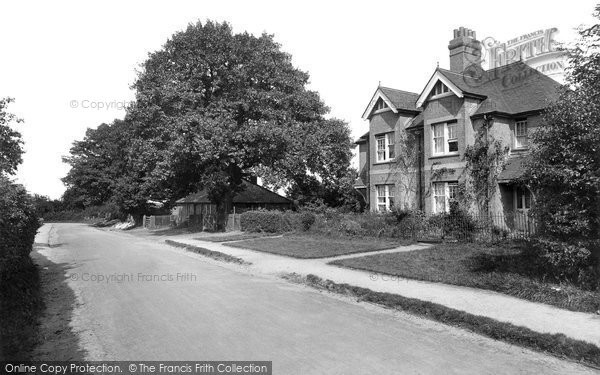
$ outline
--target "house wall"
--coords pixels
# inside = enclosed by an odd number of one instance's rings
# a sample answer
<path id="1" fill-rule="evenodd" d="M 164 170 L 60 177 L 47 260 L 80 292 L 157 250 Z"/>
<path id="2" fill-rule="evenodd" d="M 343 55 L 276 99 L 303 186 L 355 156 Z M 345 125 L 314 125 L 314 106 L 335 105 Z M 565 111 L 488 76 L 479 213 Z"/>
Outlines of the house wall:
<path id="1" fill-rule="evenodd" d="M 420 208 L 429 213 L 433 213 L 432 182 L 462 182 L 469 179 L 464 158 L 466 147 L 474 144 L 477 132 L 482 130 L 483 119 L 470 119 L 481 103 L 480 99 L 466 97 L 461 99 L 454 95 L 449 95 L 444 97 L 431 100 L 425 103 L 423 110 L 424 124 L 422 131 L 422 172 L 419 177 L 418 168 L 410 173 L 400 169 L 390 162 L 376 163 L 376 136 L 384 133 L 395 132 L 396 146 L 396 155 L 400 154 L 401 140 L 406 134 L 405 126 L 413 116 L 405 114 L 396 114 L 389 110 L 376 113 L 370 118 L 368 142 L 360 145 L 359 152 L 361 177 L 367 185 L 366 195 L 372 212 L 377 210 L 376 184 L 395 184 L 396 205 L 408 208 Z M 458 152 L 454 155 L 432 156 L 433 145 L 432 124 L 455 120 L 457 124 Z M 521 156 L 529 152 L 527 149 L 515 150 L 514 129 L 516 120 L 496 116 L 490 131 L 490 139 L 497 139 L 511 148 L 509 157 Z M 499 214 L 514 210 L 512 188 L 498 185 L 491 199 L 491 212 Z M 543 123 L 541 117 L 537 115 L 527 117 L 530 142 L 532 133 Z M 475 201 L 470 209 L 476 213 Z M 439 171 L 446 170 L 445 174 Z"/>
<path id="2" fill-rule="evenodd" d="M 415 189 L 411 186 L 407 186 L 414 178 L 403 178 L 403 170 L 401 170 L 392 162 L 377 162 L 376 137 L 386 133 L 394 132 L 395 136 L 395 153 L 398 155 L 402 146 L 401 140 L 405 139 L 406 135 L 405 126 L 415 115 L 403 113 L 396 113 L 390 110 L 376 113 L 370 118 L 369 131 L 368 163 L 369 169 L 368 188 L 367 193 L 371 211 L 377 211 L 377 196 L 376 185 L 385 184 L 395 184 L 396 205 L 414 207 L 419 204 L 416 200 Z"/>
<path id="3" fill-rule="evenodd" d="M 508 159 L 516 157 L 521 157 L 529 152 L 529 149 L 515 149 L 515 132 L 514 134 L 516 120 L 497 116 L 493 118 L 493 124 L 489 131 L 490 140 L 500 140 L 502 144 L 509 147 L 509 152 Z M 514 206 L 513 186 L 505 184 L 499 184 L 495 190 L 490 202 L 490 209 L 493 215 L 508 214 L 514 212 Z M 541 126 L 543 121 L 540 115 L 526 117 L 528 124 L 528 134 L 530 142 L 532 134 L 537 128 Z M 483 119 L 478 119 L 474 121 L 474 127 L 476 131 L 482 131 Z"/>
<path id="4" fill-rule="evenodd" d="M 465 147 L 474 143 L 474 130 L 470 117 L 477 107 L 478 101 L 470 98 L 462 98 L 453 95 L 428 101 L 424 107 L 424 210 L 428 213 L 433 213 L 433 205 L 432 182 L 440 182 L 461 181 L 464 177 L 464 170 L 465 166 L 464 157 Z M 457 120 L 457 127 L 458 153 L 454 155 L 433 156 L 433 137 L 432 124 Z"/>

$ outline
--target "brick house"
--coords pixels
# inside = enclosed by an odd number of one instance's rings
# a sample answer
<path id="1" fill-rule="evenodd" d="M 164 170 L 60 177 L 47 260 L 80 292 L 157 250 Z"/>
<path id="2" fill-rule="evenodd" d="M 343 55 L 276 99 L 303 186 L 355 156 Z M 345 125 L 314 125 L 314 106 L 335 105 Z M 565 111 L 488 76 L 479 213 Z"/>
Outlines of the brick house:
<path id="1" fill-rule="evenodd" d="M 541 123 L 541 112 L 556 96 L 559 83 L 520 61 L 486 71 L 476 64 L 481 48 L 474 31 L 462 27 L 454 32 L 454 38 L 449 42 L 450 70 L 436 68 L 420 94 L 379 86 L 362 116 L 369 122 L 369 131 L 357 140 L 359 159 L 359 177 L 354 187 L 364 196 L 371 211 L 385 211 L 394 206 L 417 209 L 433 214 L 448 211 L 450 202 L 456 197 L 458 184 L 468 177 L 465 168 L 465 147 L 474 144 L 478 132 L 483 131 L 484 118 L 491 124 L 486 134 L 490 139 L 499 140 L 510 149 L 504 170 L 498 176 L 498 185 L 490 200 L 490 210 L 496 214 L 511 212 L 526 212 L 531 205 L 530 191 L 513 183 L 523 172 L 522 164 L 528 153 L 529 136 Z"/>

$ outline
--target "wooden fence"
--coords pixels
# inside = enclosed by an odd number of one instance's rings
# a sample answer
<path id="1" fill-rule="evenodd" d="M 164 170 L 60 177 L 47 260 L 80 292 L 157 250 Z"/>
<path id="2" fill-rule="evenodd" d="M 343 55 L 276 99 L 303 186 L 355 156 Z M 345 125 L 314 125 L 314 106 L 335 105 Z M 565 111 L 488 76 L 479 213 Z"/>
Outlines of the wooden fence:
<path id="1" fill-rule="evenodd" d="M 200 215 L 189 215 L 187 222 L 187 226 L 201 230 L 207 230 L 211 231 L 216 229 L 216 225 L 217 221 L 216 217 L 216 213 L 207 213 Z M 176 215 L 156 215 L 148 216 L 144 215 L 143 220 L 143 227 L 149 229 L 154 229 L 176 225 Z M 234 214 L 236 213 L 227 215 L 226 231 L 230 231 L 241 230 L 240 220 L 241 214 Z"/>
<path id="2" fill-rule="evenodd" d="M 155 215 L 149 216 L 143 215 L 143 227 L 149 229 L 155 229 L 163 227 L 174 226 L 175 220 L 175 215 Z"/>

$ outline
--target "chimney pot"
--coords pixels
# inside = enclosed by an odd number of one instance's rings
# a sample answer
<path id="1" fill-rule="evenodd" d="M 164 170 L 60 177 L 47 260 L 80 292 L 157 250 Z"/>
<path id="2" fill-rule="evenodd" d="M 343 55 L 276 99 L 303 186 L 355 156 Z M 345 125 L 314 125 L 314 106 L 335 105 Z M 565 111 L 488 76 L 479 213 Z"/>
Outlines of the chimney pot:
<path id="1" fill-rule="evenodd" d="M 450 70 L 459 73 L 463 73 L 467 67 L 473 64 L 479 64 L 481 59 L 481 43 L 477 40 L 475 31 L 461 26 L 457 29 L 454 29 L 454 38 L 450 41 L 448 46 L 450 53 Z"/>

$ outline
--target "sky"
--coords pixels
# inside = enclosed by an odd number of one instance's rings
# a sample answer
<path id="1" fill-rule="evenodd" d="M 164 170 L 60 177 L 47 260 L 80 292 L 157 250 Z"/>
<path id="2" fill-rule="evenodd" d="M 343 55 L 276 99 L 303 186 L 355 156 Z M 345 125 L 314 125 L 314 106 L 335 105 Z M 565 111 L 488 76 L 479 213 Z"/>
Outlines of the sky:
<path id="1" fill-rule="evenodd" d="M 447 47 L 455 28 L 462 26 L 475 30 L 479 40 L 489 37 L 504 41 L 541 29 L 558 28 L 558 42 L 570 42 L 576 38 L 575 28 L 595 22 L 592 14 L 596 1 L 506 1 L 498 2 L 464 1 L 299 1 L 295 2 L 273 1 L 109 1 L 59 1 L 4 1 L 0 7 L 0 97 L 10 96 L 17 100 L 7 108 L 25 121 L 15 126 L 23 135 L 25 154 L 15 179 L 31 192 L 59 199 L 65 188 L 60 180 L 68 171 L 68 166 L 62 162 L 73 142 L 84 137 L 86 130 L 125 116 L 124 105 L 135 98 L 131 88 L 140 65 L 152 51 L 158 50 L 172 34 L 199 20 L 228 21 L 236 32 L 247 31 L 256 35 L 266 32 L 273 35 L 284 51 L 291 54 L 295 66 L 311 75 L 310 89 L 318 91 L 322 99 L 331 110 L 330 116 L 347 121 L 355 138 L 368 131 L 368 124 L 361 117 L 379 83 L 384 86 L 420 93 L 437 66 L 448 68 L 449 60 Z"/>

